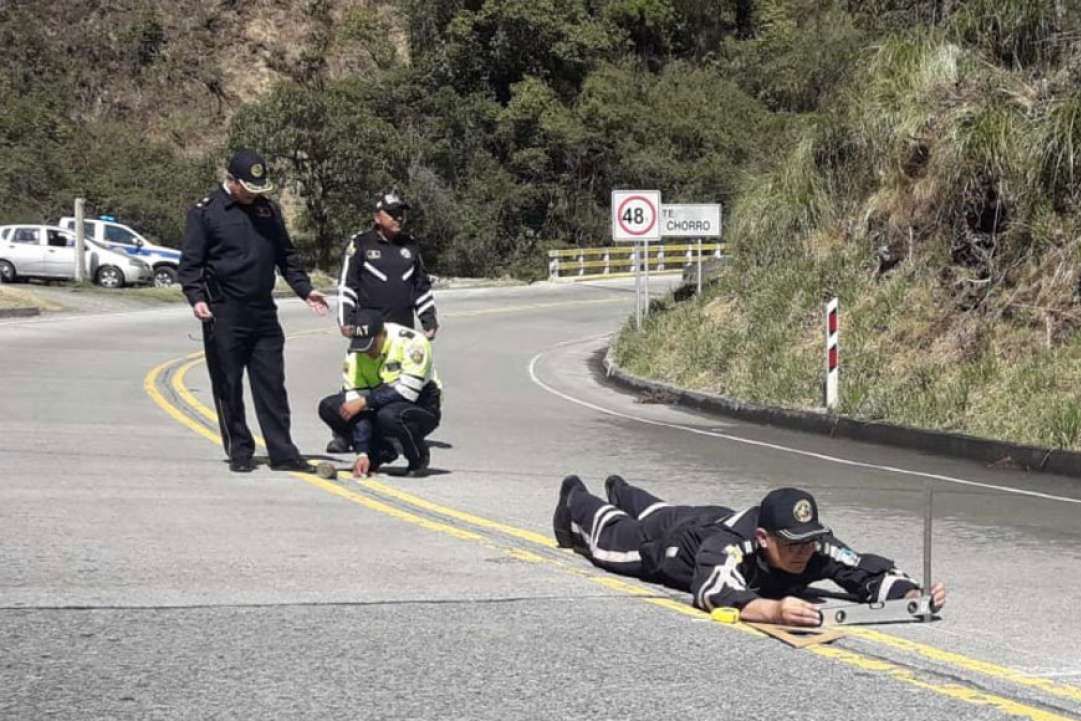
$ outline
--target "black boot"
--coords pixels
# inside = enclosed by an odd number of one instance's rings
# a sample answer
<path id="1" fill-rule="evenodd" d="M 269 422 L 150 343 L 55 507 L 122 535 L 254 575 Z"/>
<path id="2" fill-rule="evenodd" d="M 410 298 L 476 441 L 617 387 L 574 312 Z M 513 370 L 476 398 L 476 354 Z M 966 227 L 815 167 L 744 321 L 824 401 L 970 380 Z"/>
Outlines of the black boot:
<path id="1" fill-rule="evenodd" d="M 553 516 L 553 532 L 559 548 L 570 548 L 574 546 L 574 537 L 572 529 L 572 521 L 569 506 L 569 501 L 572 493 L 579 489 L 585 490 L 585 486 L 577 475 L 570 475 L 563 479 L 560 490 L 558 503 Z"/>
<path id="2" fill-rule="evenodd" d="M 352 452 L 352 447 L 349 440 L 337 434 L 334 434 L 331 441 L 327 444 L 326 453 L 344 454 Z"/>
<path id="3" fill-rule="evenodd" d="M 617 495 L 620 488 L 627 485 L 627 482 L 621 477 L 617 475 L 609 475 L 605 482 L 606 495 L 609 502 L 614 505 L 619 506 L 617 499 Z"/>

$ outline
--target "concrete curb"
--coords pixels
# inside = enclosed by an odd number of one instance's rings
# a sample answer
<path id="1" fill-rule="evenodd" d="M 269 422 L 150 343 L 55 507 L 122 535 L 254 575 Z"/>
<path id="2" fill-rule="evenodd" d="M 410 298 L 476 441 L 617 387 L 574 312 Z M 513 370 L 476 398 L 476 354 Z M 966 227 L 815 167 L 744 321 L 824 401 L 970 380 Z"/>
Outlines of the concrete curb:
<path id="1" fill-rule="evenodd" d="M 1081 453 L 1004 442 L 960 434 L 866 421 L 814 411 L 762 406 L 714 394 L 687 390 L 674 385 L 650 380 L 630 374 L 614 363 L 610 346 L 602 356 L 597 356 L 603 376 L 609 384 L 634 391 L 651 393 L 671 398 L 674 403 L 710 413 L 736 418 L 755 423 L 885 445 L 912 449 L 932 454 L 975 461 L 990 465 L 1000 465 L 1081 478 Z"/>
<path id="2" fill-rule="evenodd" d="M 0 319 L 30 317 L 40 315 L 41 312 L 39 308 L 33 307 L 27 307 L 23 308 L 0 309 Z"/>

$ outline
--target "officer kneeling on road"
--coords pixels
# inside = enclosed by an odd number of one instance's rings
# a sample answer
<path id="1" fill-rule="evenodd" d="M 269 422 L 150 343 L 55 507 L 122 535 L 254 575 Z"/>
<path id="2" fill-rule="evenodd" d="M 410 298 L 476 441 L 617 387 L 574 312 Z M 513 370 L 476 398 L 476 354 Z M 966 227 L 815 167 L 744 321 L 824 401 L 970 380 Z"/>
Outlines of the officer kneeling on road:
<path id="1" fill-rule="evenodd" d="M 607 502 L 590 494 L 580 479 L 572 474 L 563 481 L 553 520 L 555 538 L 560 547 L 573 548 L 601 568 L 692 593 L 694 606 L 708 612 L 723 607 L 740 609 L 740 620 L 790 625 L 817 626 L 822 620 L 816 605 L 796 596 L 814 594 L 806 588 L 815 581 L 832 580 L 861 603 L 920 597 L 922 589 L 888 559 L 870 554 L 856 554 L 819 522 L 817 503 L 810 493 L 794 488 L 777 489 L 768 493 L 759 505 L 739 512 L 723 506 L 673 506 L 614 475 L 605 480 Z M 945 604 L 946 590 L 940 582 L 929 589 L 932 611 Z"/>
<path id="2" fill-rule="evenodd" d="M 353 471 L 354 477 L 363 478 L 396 459 L 399 447 L 408 462 L 407 475 L 425 476 L 429 462 L 429 451 L 424 439 L 439 425 L 441 418 L 441 386 L 434 369 L 430 342 L 422 333 L 393 323 L 384 323 L 380 311 L 360 310 L 353 315 L 354 326 L 344 328 L 353 339 L 344 364 L 342 392 L 323 398 L 319 405 L 319 415 L 337 436 L 349 439 L 356 456 Z"/>

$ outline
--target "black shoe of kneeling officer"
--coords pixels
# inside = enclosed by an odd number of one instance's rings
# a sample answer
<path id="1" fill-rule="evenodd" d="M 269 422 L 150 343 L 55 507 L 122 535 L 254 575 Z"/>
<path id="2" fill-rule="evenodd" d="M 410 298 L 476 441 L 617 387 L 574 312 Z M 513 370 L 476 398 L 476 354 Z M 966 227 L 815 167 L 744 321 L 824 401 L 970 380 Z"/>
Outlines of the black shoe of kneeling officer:
<path id="1" fill-rule="evenodd" d="M 248 473 L 253 471 L 255 467 L 253 460 L 250 458 L 239 458 L 235 459 L 230 459 L 229 466 L 230 471 L 240 473 Z"/>
<path id="2" fill-rule="evenodd" d="M 332 439 L 326 447 L 326 453 L 343 454 L 350 453 L 352 450 L 352 446 L 348 439 L 338 435 L 334 435 Z"/>
<path id="3" fill-rule="evenodd" d="M 419 449 L 420 456 L 415 463 L 410 463 L 406 471 L 405 475 L 409 477 L 423 477 L 428 475 L 428 469 L 430 462 L 430 452 L 426 444 L 422 442 Z"/>
<path id="4" fill-rule="evenodd" d="M 303 458 L 288 459 L 277 463 L 272 463 L 270 467 L 272 471 L 284 471 L 310 473 L 314 471 L 311 467 Z"/>
<path id="5" fill-rule="evenodd" d="M 376 474 L 382 466 L 392 463 L 399 458 L 399 453 L 392 447 L 388 446 L 384 446 L 374 453 L 371 463 L 369 474 Z"/>
<path id="6" fill-rule="evenodd" d="M 621 477 L 617 475 L 609 475 L 605 481 L 606 496 L 609 502 L 613 504 L 618 505 L 616 496 L 620 488 L 627 485 L 627 482 Z"/>
<path id="7" fill-rule="evenodd" d="M 574 540 L 572 528 L 572 521 L 569 506 L 569 500 L 572 493 L 577 490 L 585 490 L 585 486 L 577 475 L 569 475 L 563 479 L 560 490 L 558 503 L 553 516 L 553 532 L 559 548 L 571 548 L 574 544 Z"/>

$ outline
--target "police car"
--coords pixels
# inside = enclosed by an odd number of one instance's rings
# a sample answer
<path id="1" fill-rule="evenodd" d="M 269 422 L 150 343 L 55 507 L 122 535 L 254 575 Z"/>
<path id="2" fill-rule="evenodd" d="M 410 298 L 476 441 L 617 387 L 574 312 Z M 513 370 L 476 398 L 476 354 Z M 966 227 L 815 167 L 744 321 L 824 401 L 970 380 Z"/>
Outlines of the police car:
<path id="1" fill-rule="evenodd" d="M 71 280 L 75 277 L 75 237 L 73 232 L 58 227 L 26 224 L 0 226 L 0 282 L 14 282 L 18 280 L 33 278 Z M 103 287 L 112 288 L 152 282 L 155 273 L 147 262 L 107 248 L 88 238 L 85 247 L 87 277 Z"/>
<path id="2" fill-rule="evenodd" d="M 119 223 L 111 216 L 100 216 L 96 219 L 84 219 L 85 236 L 112 250 L 125 253 L 148 263 L 154 270 L 153 282 L 157 286 L 169 286 L 177 282 L 177 269 L 181 254 L 179 250 L 150 243 L 130 227 Z M 74 232 L 76 220 L 72 217 L 60 218 L 59 226 Z"/>

